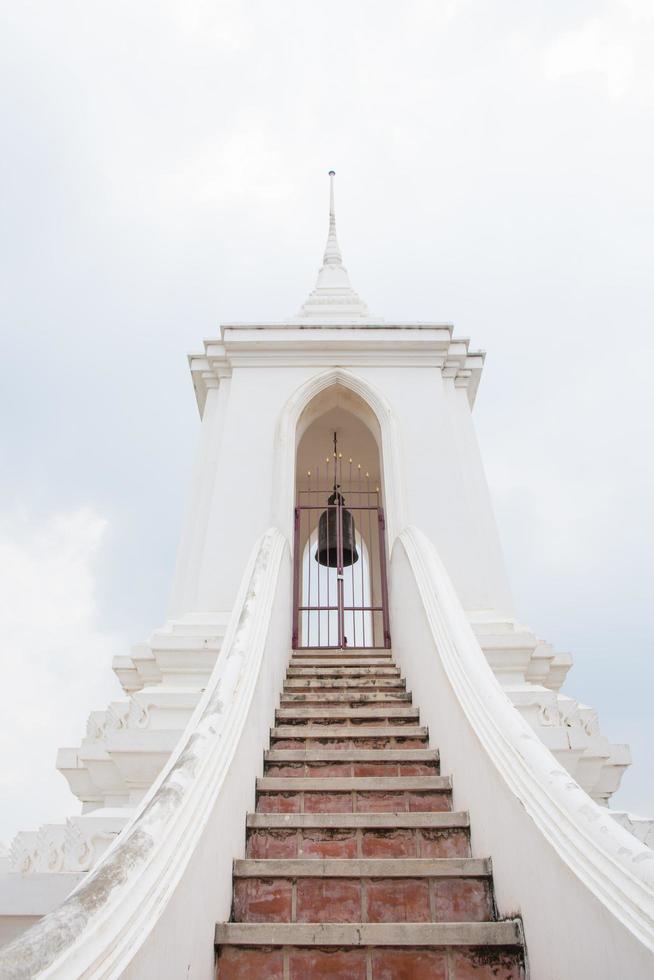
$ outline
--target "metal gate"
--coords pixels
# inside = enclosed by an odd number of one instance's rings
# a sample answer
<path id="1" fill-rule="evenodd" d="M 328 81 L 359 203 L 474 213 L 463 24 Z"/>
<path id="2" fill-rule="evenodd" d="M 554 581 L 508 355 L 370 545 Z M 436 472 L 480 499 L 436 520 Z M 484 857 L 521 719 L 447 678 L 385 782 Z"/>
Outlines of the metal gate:
<path id="1" fill-rule="evenodd" d="M 333 487 L 326 486 L 331 467 L 325 467 L 327 477 L 320 482 L 320 472 L 316 472 L 316 487 L 298 491 L 298 502 L 295 511 L 293 612 L 293 648 L 390 648 L 384 512 L 380 504 L 379 488 L 371 487 L 369 477 L 357 474 L 344 483 L 341 464 L 335 454 Z M 351 543 L 353 533 L 355 545 L 353 561 Z"/>

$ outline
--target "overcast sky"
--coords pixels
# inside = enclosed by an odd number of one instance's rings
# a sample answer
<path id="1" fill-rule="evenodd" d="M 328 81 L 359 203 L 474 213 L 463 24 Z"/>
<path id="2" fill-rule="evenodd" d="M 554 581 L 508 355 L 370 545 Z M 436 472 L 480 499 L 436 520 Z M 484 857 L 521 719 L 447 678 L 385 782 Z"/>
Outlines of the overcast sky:
<path id="1" fill-rule="evenodd" d="M 598 709 L 604 734 L 631 743 L 635 760 L 615 804 L 653 816 L 654 564 L 653 226 L 654 216 L 654 4 L 649 0 L 440 0 L 292 2 L 0 0 L 0 282 L 1 286 L 0 687 L 0 840 L 76 811 L 75 802 L 53 764 L 57 746 L 79 744 L 89 711 L 122 694 L 109 668 L 112 654 L 126 652 L 163 621 L 199 422 L 185 356 L 228 319 L 281 319 L 295 313 L 313 284 L 327 230 L 327 169 L 336 168 L 339 239 L 354 287 L 381 317 L 454 322 L 456 333 L 488 352 L 475 417 L 520 619 L 576 660 L 565 691 Z"/>

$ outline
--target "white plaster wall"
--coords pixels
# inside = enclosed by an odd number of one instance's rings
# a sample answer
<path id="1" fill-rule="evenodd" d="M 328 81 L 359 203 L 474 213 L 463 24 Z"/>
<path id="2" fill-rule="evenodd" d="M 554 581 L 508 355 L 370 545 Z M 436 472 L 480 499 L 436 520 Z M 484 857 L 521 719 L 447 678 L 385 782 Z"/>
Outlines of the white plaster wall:
<path id="1" fill-rule="evenodd" d="M 424 528 L 436 544 L 466 609 L 492 608 L 507 614 L 512 605 L 493 515 L 465 394 L 457 392 L 437 367 L 395 366 L 361 366 L 350 372 L 374 387 L 386 398 L 395 418 L 407 500 L 407 520 Z M 220 453 L 209 454 L 205 443 L 214 437 L 210 434 L 201 447 L 202 468 L 212 468 L 213 475 L 204 479 L 205 487 L 211 485 L 210 503 L 199 509 L 192 532 L 186 530 L 179 552 L 189 557 L 179 565 L 176 615 L 224 613 L 230 611 L 251 537 L 275 522 L 290 535 L 293 499 L 286 500 L 287 517 L 282 523 L 274 512 L 277 469 L 283 462 L 275 441 L 277 423 L 288 400 L 301 386 L 325 370 L 309 366 L 273 366 L 265 367 L 235 366 L 232 372 L 229 396 L 222 405 Z M 185 537 L 193 533 L 195 545 L 190 547 Z M 206 423 L 211 432 L 215 423 L 210 420 Z"/>
<path id="2" fill-rule="evenodd" d="M 472 710 L 480 716 L 496 682 L 489 671 L 480 671 L 474 698 L 465 707 L 455 693 L 444 665 L 402 541 L 395 543 L 390 570 L 390 593 L 394 654 L 410 689 L 420 691 L 421 721 L 429 726 L 430 744 L 440 750 L 442 773 L 453 776 L 455 809 L 470 811 L 473 854 L 477 857 L 492 857 L 495 888 L 501 916 L 522 915 L 531 973 L 534 980 L 594 980 L 623 977 L 632 980 L 649 980 L 654 974 L 654 955 L 610 906 L 612 902 L 624 910 L 625 917 L 634 916 L 634 900 L 624 898 L 614 862 L 589 845 L 579 867 L 587 877 L 585 882 L 572 869 L 574 855 L 584 851 L 584 840 L 570 840 L 570 860 L 563 860 L 568 844 L 564 839 L 558 850 L 546 838 L 521 797 L 512 791 L 477 734 L 481 728 L 471 721 Z M 544 798 L 542 819 L 549 819 L 553 836 L 567 818 Z M 626 861 L 645 862 L 648 857 L 625 837 L 619 841 Z M 587 796 L 586 817 L 591 825 L 598 809 Z M 508 740 L 512 734 L 506 729 L 500 737 Z M 557 766 L 552 757 L 551 770 L 555 778 Z M 614 887 L 610 887 L 611 875 L 616 874 Z"/>

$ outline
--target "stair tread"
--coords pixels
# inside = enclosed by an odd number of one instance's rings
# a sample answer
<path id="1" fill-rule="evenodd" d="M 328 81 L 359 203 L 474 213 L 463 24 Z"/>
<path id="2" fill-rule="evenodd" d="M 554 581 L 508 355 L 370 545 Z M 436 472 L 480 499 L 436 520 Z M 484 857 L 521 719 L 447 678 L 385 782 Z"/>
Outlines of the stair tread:
<path id="1" fill-rule="evenodd" d="M 330 737 L 356 738 L 387 737 L 427 737 L 428 729 L 424 726 L 403 725 L 369 726 L 346 727 L 342 726 L 311 726 L 279 725 L 271 728 L 271 737 L 276 738 L 324 739 Z"/>
<path id="2" fill-rule="evenodd" d="M 316 749 L 275 749 L 267 750 L 264 754 L 264 761 L 269 762 L 296 762 L 325 761 L 362 762 L 384 761 L 397 762 L 438 762 L 439 755 L 437 750 L 427 749 L 329 749 L 320 748 Z"/>
<path id="3" fill-rule="evenodd" d="M 327 657 L 323 658 L 314 656 L 305 658 L 293 658 L 290 663 L 291 667 L 309 666 L 318 667 L 324 666 L 325 667 L 370 666 L 375 667 L 390 666 L 394 666 L 390 657 L 355 657 L 351 658 L 335 657 Z"/>
<path id="4" fill-rule="evenodd" d="M 306 707 L 280 708 L 276 710 L 276 717 L 281 719 L 300 718 L 347 718 L 408 717 L 417 719 L 419 715 L 419 709 L 409 705 L 403 706 L 390 705 L 390 706 L 344 708 L 336 706 L 327 705 L 314 708 Z"/>
<path id="5" fill-rule="evenodd" d="M 512 919 L 498 922 L 375 923 L 220 923 L 216 925 L 215 941 L 217 945 L 318 946 L 522 946 L 520 922 Z"/>
<path id="6" fill-rule="evenodd" d="M 316 689 L 306 692 L 284 691 L 281 696 L 281 702 L 289 702 L 286 706 L 311 702 L 328 705 L 348 704 L 372 705 L 389 702 L 396 704 L 406 703 L 411 705 L 411 694 L 401 689 L 381 692 L 375 691 L 323 691 Z"/>
<path id="7" fill-rule="evenodd" d="M 332 859 L 328 858 L 282 859 L 255 859 L 235 860 L 234 865 L 234 877 L 252 878 L 315 877 L 335 878 L 344 877 L 397 878 L 438 877 L 488 877 L 490 873 L 490 860 L 482 858 L 371 858 Z"/>
<path id="8" fill-rule="evenodd" d="M 400 669 L 394 665 L 381 665 L 359 666 L 355 665 L 313 666 L 303 664 L 302 666 L 290 665 L 287 671 L 287 677 L 315 677 L 330 676 L 346 678 L 351 677 L 364 677 L 368 678 L 383 677 L 401 677 Z"/>
<path id="9" fill-rule="evenodd" d="M 450 791 L 452 787 L 450 776 L 412 776 L 338 777 L 275 777 L 263 776 L 256 780 L 257 790 L 261 792 L 270 791 L 329 791 L 333 792 L 362 791 L 372 791 L 385 792 L 391 790 L 403 790 L 426 791 L 424 790 Z"/>
<path id="10" fill-rule="evenodd" d="M 326 828 L 330 829 L 375 828 L 385 829 L 438 828 L 446 829 L 451 828 L 469 828 L 469 814 L 463 811 L 429 812 L 369 813 L 364 812 L 348 813 L 248 813 L 247 818 L 247 827 L 261 829 L 315 829 Z"/>

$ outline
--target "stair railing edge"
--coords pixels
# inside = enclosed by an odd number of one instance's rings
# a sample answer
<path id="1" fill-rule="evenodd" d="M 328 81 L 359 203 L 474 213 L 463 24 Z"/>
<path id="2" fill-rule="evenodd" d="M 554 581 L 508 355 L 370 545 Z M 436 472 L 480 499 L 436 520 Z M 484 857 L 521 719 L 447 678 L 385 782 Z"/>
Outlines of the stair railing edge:
<path id="1" fill-rule="evenodd" d="M 606 810 L 593 801 L 541 741 L 505 695 L 485 657 L 444 566 L 433 544 L 421 530 L 409 525 L 399 535 L 415 579 L 435 643 L 449 681 L 472 728 L 503 779 L 560 857 L 611 913 L 630 929 L 646 947 L 654 952 L 654 852 L 617 824 Z"/>
<path id="2" fill-rule="evenodd" d="M 209 683 L 172 755 L 130 821 L 93 869 L 61 905 L 7 946 L 0 948 L 0 976 L 5 980 L 26 980 L 37 977 L 59 980 L 118 977 L 142 946 L 192 857 L 193 849 L 208 820 L 243 729 L 261 665 L 282 559 L 288 541 L 277 528 L 271 527 L 257 541 L 246 565 L 225 637 Z"/>

